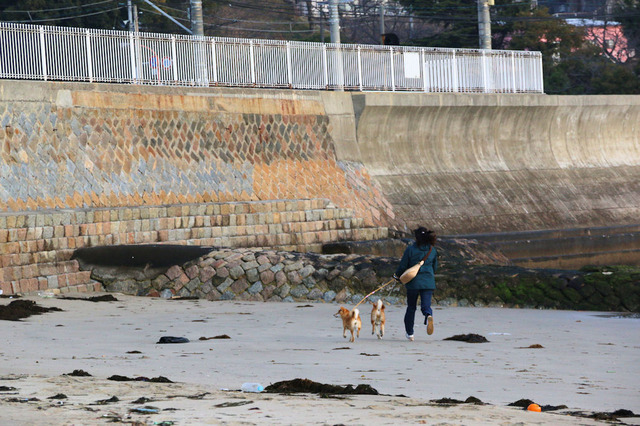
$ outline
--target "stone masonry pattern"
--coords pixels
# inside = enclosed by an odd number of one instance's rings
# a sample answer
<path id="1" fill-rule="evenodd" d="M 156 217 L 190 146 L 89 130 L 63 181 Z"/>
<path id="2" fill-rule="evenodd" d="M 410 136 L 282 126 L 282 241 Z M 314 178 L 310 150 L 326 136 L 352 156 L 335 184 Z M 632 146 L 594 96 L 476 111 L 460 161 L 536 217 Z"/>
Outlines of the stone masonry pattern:
<path id="1" fill-rule="evenodd" d="M 161 106 L 171 102 L 176 95 L 129 95 L 122 99 L 102 91 L 99 95 L 73 94 L 81 105 L 64 107 L 51 103 L 0 103 L 0 211 L 15 211 L 72 208 L 89 208 L 282 199 L 328 198 L 337 205 L 351 208 L 370 225 L 383 225 L 394 212 L 361 164 L 338 163 L 330 133 L 331 124 L 328 116 L 315 112 L 305 113 L 301 107 L 288 114 L 285 100 L 273 113 L 209 112 L 205 106 L 183 110 Z M 129 108 L 115 101 L 133 103 L 139 108 Z"/>
<path id="2" fill-rule="evenodd" d="M 103 279 L 97 275 L 93 277 L 103 282 L 105 290 L 140 296 L 198 298 L 212 300 L 230 300 L 339 303 L 353 307 L 375 290 L 380 289 L 370 297 L 371 303 L 381 297 L 387 304 L 405 304 L 405 287 L 399 283 L 393 284 L 392 276 L 398 263 L 398 257 L 351 254 L 322 255 L 311 253 L 298 253 L 253 249 L 215 250 L 193 261 L 174 266 L 156 276 L 143 279 Z M 630 273 L 622 268 L 597 268 L 587 271 L 559 274 L 555 271 L 531 270 L 527 268 L 477 265 L 455 259 L 464 248 L 458 243 L 449 241 L 439 248 L 440 267 L 433 302 L 441 306 L 512 307 L 640 312 L 640 284 L 637 271 L 622 284 L 613 277 Z M 363 313 L 370 306 L 366 303 L 359 306 Z"/>
<path id="3" fill-rule="evenodd" d="M 270 247 L 301 252 L 320 251 L 324 243 L 339 241 L 373 240 L 387 237 L 387 227 L 366 227 L 363 219 L 354 217 L 352 209 L 337 208 L 326 199 L 308 200 L 278 200 L 268 201 L 188 204 L 154 207 L 132 207 L 97 209 L 64 209 L 48 211 L 0 214 L 0 289 L 6 294 L 31 292 L 48 289 L 63 289 L 95 284 L 90 278 L 90 271 L 80 271 L 78 261 L 71 259 L 75 249 L 108 245 L 141 244 L 181 244 L 216 247 Z"/>

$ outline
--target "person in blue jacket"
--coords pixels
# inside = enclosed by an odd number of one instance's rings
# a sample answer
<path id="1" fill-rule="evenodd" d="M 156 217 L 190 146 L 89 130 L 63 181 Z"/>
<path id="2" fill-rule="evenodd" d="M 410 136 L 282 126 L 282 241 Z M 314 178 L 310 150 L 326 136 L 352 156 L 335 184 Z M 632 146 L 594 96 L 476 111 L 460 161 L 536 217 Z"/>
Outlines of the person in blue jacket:
<path id="1" fill-rule="evenodd" d="M 395 279 L 399 279 L 400 275 L 407 269 L 417 264 L 426 256 L 427 256 L 417 275 L 410 281 L 405 284 L 407 296 L 407 306 L 404 318 L 406 337 L 409 341 L 414 341 L 414 330 L 415 312 L 417 308 L 417 301 L 419 296 L 421 301 L 421 311 L 425 318 L 424 322 L 427 326 L 427 334 L 431 335 L 434 329 L 433 316 L 431 305 L 432 296 L 435 289 L 435 275 L 438 266 L 437 255 L 437 250 L 435 249 L 436 235 L 433 231 L 428 230 L 422 226 L 414 230 L 415 242 L 407 247 L 404 252 L 394 276 Z"/>

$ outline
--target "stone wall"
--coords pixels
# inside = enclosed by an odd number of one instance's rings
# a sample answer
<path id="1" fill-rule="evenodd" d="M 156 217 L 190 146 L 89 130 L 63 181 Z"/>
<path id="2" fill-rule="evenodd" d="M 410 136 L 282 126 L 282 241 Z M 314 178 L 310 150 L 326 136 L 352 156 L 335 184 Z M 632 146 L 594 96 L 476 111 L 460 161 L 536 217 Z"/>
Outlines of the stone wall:
<path id="1" fill-rule="evenodd" d="M 279 200 L 259 202 L 209 203 L 151 207 L 104 208 L 83 210 L 65 209 L 0 215 L 0 244 L 2 268 L 0 268 L 0 289 L 6 294 L 31 292 L 48 289 L 72 289 L 79 286 L 96 286 L 90 278 L 90 272 L 79 270 L 77 261 L 72 258 L 75 249 L 89 247 L 132 244 L 166 243 L 224 247 L 269 247 L 301 252 L 320 251 L 323 243 L 335 241 L 369 240 L 387 237 L 387 229 L 382 227 L 366 227 L 362 218 L 355 217 L 351 209 L 337 208 L 325 199 L 308 200 Z"/>
<path id="2" fill-rule="evenodd" d="M 0 211 L 16 212 L 55 209 L 83 209 L 243 201 L 326 198 L 340 208 L 351 208 L 368 226 L 385 225 L 386 218 L 393 214 L 391 207 L 361 164 L 336 157 L 336 144 L 344 132 L 338 112 L 335 120 L 340 132 L 334 131 L 331 107 L 318 92 L 227 89 L 204 89 L 3 80 L 0 85 Z"/>
<path id="3" fill-rule="evenodd" d="M 354 306 L 371 292 L 390 282 L 399 258 L 354 254 L 319 255 L 251 249 L 215 250 L 197 260 L 174 266 L 158 274 L 134 277 L 129 271 L 129 278 L 123 278 L 123 271 L 107 274 L 102 273 L 100 268 L 94 269 L 94 277 L 102 282 L 106 290 L 142 296 L 161 297 L 205 298 L 209 300 L 236 300 L 302 302 L 332 302 Z M 470 262 L 469 253 L 477 251 L 458 241 L 447 241 L 438 247 L 441 267 L 436 277 L 437 287 L 433 302 L 441 306 L 512 307 L 640 312 L 640 269 L 613 267 L 590 268 L 580 271 L 560 271 L 533 270 L 511 266 L 481 265 Z M 372 296 L 372 301 L 382 298 L 387 304 L 405 304 L 404 286 L 392 282 Z M 467 252 L 461 258 L 460 252 Z"/>
<path id="4" fill-rule="evenodd" d="M 74 249 L 99 245 L 165 243 L 209 245 L 234 247 L 263 246 L 302 251 L 318 250 L 323 242 L 386 237 L 385 223 L 394 212 L 361 163 L 336 157 L 336 138 L 347 138 L 341 107 L 330 107 L 319 92 L 308 92 L 230 89 L 203 89 L 2 80 L 0 84 L 0 288 L 5 293 L 28 292 L 46 289 L 71 289 L 96 285 L 71 257 Z"/>

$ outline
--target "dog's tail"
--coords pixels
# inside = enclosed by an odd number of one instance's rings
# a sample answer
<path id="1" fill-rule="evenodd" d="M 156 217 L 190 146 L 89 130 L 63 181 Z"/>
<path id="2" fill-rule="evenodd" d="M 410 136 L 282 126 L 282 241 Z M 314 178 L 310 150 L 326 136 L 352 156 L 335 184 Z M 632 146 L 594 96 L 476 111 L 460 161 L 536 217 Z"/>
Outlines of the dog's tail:
<path id="1" fill-rule="evenodd" d="M 382 309 L 383 304 L 382 299 L 378 299 L 376 307 L 377 312 L 379 315 Z"/>
<path id="2" fill-rule="evenodd" d="M 354 308 L 352 312 L 352 319 L 357 319 L 359 316 L 359 310 L 356 308 Z"/>

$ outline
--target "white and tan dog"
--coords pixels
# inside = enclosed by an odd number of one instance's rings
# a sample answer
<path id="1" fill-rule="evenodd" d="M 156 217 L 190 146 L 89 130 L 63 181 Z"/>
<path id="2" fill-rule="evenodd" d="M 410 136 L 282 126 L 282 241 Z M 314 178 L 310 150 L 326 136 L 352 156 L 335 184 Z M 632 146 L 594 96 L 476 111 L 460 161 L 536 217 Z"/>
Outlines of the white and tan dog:
<path id="1" fill-rule="evenodd" d="M 343 337 L 347 338 L 346 332 L 348 329 L 351 333 L 351 337 L 349 341 L 354 343 L 355 339 L 354 334 L 359 338 L 359 334 L 361 327 L 361 321 L 359 313 L 359 310 L 355 308 L 351 311 L 341 306 L 339 310 L 334 316 L 335 317 L 340 316 L 342 320 L 343 324 Z"/>
<path id="2" fill-rule="evenodd" d="M 372 303 L 371 319 L 372 329 L 372 335 L 377 333 L 378 340 L 382 338 L 384 334 L 385 320 L 385 306 L 380 298 L 376 303 Z"/>

